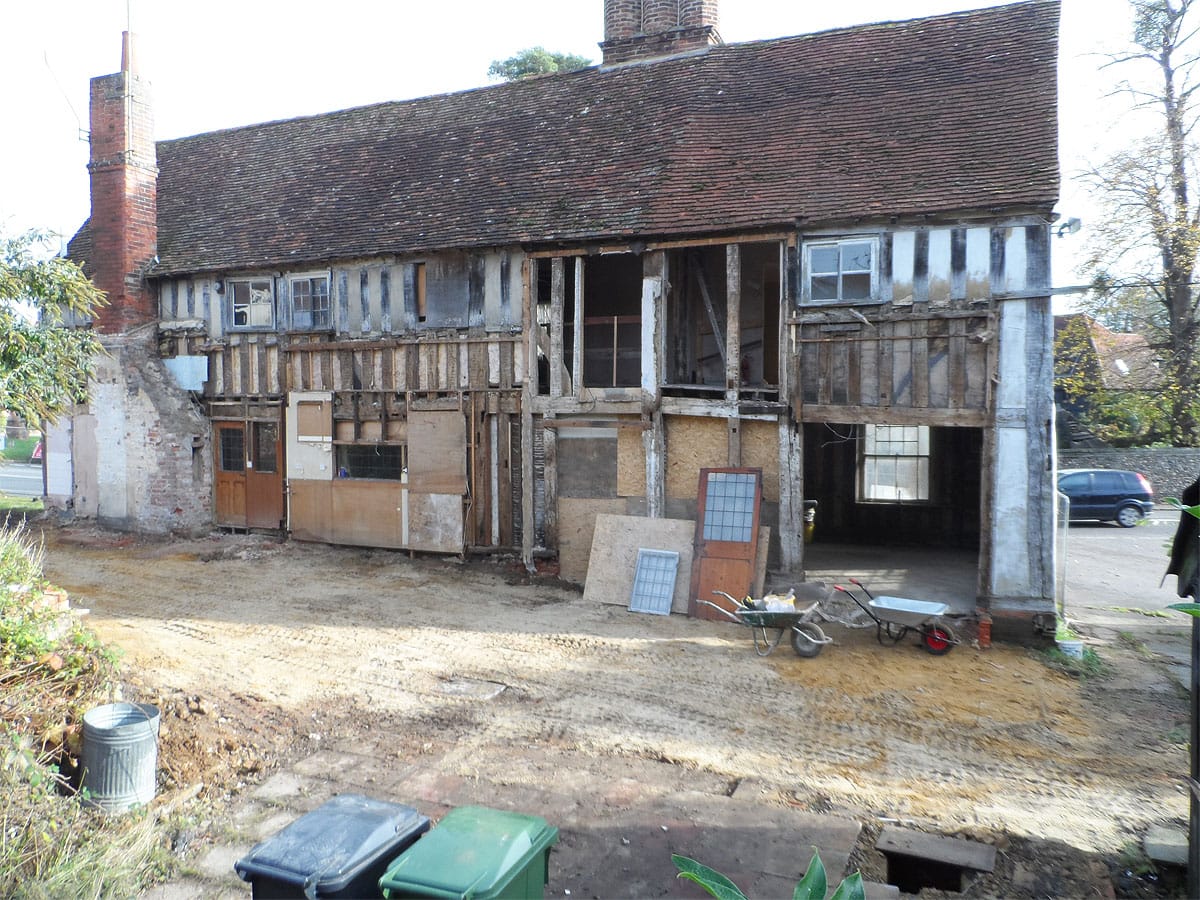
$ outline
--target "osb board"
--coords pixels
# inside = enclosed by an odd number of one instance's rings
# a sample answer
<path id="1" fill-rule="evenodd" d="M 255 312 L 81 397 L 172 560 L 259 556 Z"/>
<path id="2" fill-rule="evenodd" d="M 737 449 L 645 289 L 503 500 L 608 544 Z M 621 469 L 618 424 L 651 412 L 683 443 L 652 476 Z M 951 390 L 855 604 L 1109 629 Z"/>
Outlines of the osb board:
<path id="1" fill-rule="evenodd" d="M 397 548 L 402 547 L 400 530 L 403 489 L 400 481 L 345 479 L 332 481 L 332 514 L 334 539 L 337 543 L 361 546 Z"/>
<path id="2" fill-rule="evenodd" d="M 329 542 L 333 539 L 331 512 L 332 481 L 290 480 L 289 485 L 289 526 L 292 538 L 303 541 Z"/>
<path id="3" fill-rule="evenodd" d="M 586 581 L 596 519 L 599 514 L 622 515 L 626 512 L 626 501 L 619 499 L 584 499 L 564 498 L 560 496 L 558 504 L 559 518 L 559 556 L 560 578 L 583 585 Z"/>
<path id="4" fill-rule="evenodd" d="M 408 427 L 409 491 L 425 494 L 454 494 L 460 497 L 466 493 L 466 419 L 459 411 L 409 411 Z"/>
<path id="5" fill-rule="evenodd" d="M 742 466 L 747 467 L 757 467 L 762 469 L 762 499 L 772 502 L 779 502 L 779 427 L 777 423 L 754 421 L 741 422 L 741 438 Z"/>
<path id="6" fill-rule="evenodd" d="M 617 495 L 623 497 L 643 497 L 646 493 L 645 453 L 643 442 L 643 431 L 629 428 L 618 429 L 617 453 Z"/>
<path id="7" fill-rule="evenodd" d="M 665 416 L 666 448 L 665 492 L 669 499 L 693 499 L 697 496 L 700 469 L 728 466 L 728 444 L 727 423 L 725 419 L 677 416 Z"/>
<path id="8" fill-rule="evenodd" d="M 657 519 L 600 513 L 596 517 L 589 558 L 584 593 L 585 600 L 629 607 L 639 548 L 674 551 L 681 554 L 670 611 L 687 614 L 695 530 L 695 523 L 689 520 Z"/>
<path id="9" fill-rule="evenodd" d="M 297 434 L 303 437 L 329 438 L 332 433 L 332 405 L 330 401 L 299 400 L 296 404 L 297 424 Z"/>
<path id="10" fill-rule="evenodd" d="M 462 496 L 452 494 L 415 494 L 410 492 L 408 496 L 408 547 L 413 550 L 431 552 L 462 553 L 464 549 L 464 521 Z"/>

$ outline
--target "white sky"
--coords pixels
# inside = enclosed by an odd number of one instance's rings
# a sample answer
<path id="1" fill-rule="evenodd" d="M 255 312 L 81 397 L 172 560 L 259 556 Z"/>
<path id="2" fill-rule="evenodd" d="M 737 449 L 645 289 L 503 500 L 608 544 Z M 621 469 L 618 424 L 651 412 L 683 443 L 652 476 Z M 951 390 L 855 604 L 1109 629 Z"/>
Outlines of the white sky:
<path id="1" fill-rule="evenodd" d="M 141 70 L 150 79 L 158 139 L 172 138 L 228 127 L 485 85 L 489 63 L 535 45 L 599 59 L 598 43 L 603 37 L 602 0 L 441 0 L 346 0 L 322 4 L 260 0 L 0 0 L 0 124 L 0 233 L 42 226 L 69 237 L 88 215 L 87 145 L 79 136 L 87 126 L 89 78 L 119 71 L 121 39 L 130 5 Z M 1063 0 L 1060 76 L 1063 190 L 1059 213 L 1084 219 L 1084 232 L 1055 241 L 1057 285 L 1076 283 L 1071 257 L 1086 235 L 1088 204 L 1071 177 L 1098 146 L 1128 130 L 1116 121 L 1125 100 L 1106 98 L 1113 76 L 1098 69 L 1103 53 L 1125 47 L 1130 18 L 1127 0 Z M 838 4 L 813 0 L 723 0 L 720 31 L 727 43 L 764 39 L 862 23 L 902 19 L 999 4 L 1000 0 L 847 0 Z"/>

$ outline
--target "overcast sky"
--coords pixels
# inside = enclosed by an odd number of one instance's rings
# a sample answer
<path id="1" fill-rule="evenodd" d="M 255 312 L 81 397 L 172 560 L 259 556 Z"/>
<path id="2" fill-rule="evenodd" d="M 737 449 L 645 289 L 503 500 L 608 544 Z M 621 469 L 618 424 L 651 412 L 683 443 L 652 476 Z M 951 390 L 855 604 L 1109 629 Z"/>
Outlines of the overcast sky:
<path id="1" fill-rule="evenodd" d="M 489 63 L 534 45 L 599 59 L 598 43 L 603 37 L 602 0 L 510 0 L 506 2 L 359 0 L 309 4 L 274 0 L 0 0 L 0 78 L 3 84 L 3 136 L 0 140 L 0 232 L 44 226 L 70 237 L 88 215 L 86 127 L 89 78 L 119 71 L 121 36 L 129 17 L 137 34 L 139 65 L 150 81 L 159 139 L 397 99 L 405 99 L 485 85 Z M 1087 204 L 1071 177 L 1120 127 L 1116 120 L 1124 101 L 1109 98 L 1112 75 L 1098 71 L 1102 53 L 1124 47 L 1130 27 L 1127 0 L 1064 0 L 1060 74 L 1063 190 L 1060 214 L 1087 219 Z M 763 39 L 869 22 L 903 19 L 999 4 L 966 0 L 724 0 L 719 31 L 727 43 Z M 1072 283 L 1070 244 L 1079 244 L 1085 233 L 1056 242 L 1056 284 Z"/>

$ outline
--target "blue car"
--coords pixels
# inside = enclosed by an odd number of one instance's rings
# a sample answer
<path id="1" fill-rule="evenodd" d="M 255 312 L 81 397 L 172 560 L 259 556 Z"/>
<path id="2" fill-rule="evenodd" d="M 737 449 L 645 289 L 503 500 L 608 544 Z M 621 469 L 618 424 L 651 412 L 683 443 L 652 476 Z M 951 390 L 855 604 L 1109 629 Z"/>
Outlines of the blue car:
<path id="1" fill-rule="evenodd" d="M 1065 469 L 1058 472 L 1058 490 L 1070 499 L 1069 521 L 1097 520 L 1114 522 L 1123 527 L 1132 527 L 1153 510 L 1153 490 L 1150 482 L 1143 474 L 1130 471 L 1099 469 Z"/>

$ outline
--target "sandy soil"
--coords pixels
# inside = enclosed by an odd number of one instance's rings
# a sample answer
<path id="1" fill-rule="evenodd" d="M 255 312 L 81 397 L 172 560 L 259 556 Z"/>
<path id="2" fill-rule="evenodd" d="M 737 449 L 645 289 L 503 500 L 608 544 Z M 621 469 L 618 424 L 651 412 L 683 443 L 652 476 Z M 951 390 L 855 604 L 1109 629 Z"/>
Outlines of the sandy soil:
<path id="1" fill-rule="evenodd" d="M 403 554 L 229 536 L 187 541 L 139 541 L 93 530 L 47 531 L 46 575 L 68 592 L 103 638 L 122 646 L 131 692 L 160 702 L 166 713 L 160 760 L 170 787 L 204 783 L 210 795 L 232 796 L 247 782 L 308 751 L 332 733 L 361 726 L 365 716 L 394 732 L 399 752 L 451 748 L 483 770 L 518 774 L 523 749 L 541 745 L 587 756 L 617 781 L 631 756 L 662 761 L 684 769 L 765 784 L 764 802 L 789 803 L 816 812 L 853 816 L 876 828 L 881 820 L 998 843 L 1009 861 L 998 880 L 975 887 L 984 894 L 1103 896 L 1122 850 L 1140 839 L 1149 825 L 1185 823 L 1187 703 L 1157 664 L 1118 642 L 1105 649 L 1106 677 L 1083 680 L 1054 670 L 1036 651 L 999 644 L 983 651 L 966 643 L 941 658 L 927 654 L 912 640 L 880 647 L 873 629 L 826 628 L 837 642 L 812 659 L 800 659 L 785 645 L 766 659 L 754 655 L 748 630 L 733 625 L 630 613 L 621 606 L 588 604 L 578 591 L 504 563 L 410 558 Z"/>

